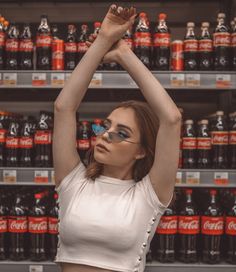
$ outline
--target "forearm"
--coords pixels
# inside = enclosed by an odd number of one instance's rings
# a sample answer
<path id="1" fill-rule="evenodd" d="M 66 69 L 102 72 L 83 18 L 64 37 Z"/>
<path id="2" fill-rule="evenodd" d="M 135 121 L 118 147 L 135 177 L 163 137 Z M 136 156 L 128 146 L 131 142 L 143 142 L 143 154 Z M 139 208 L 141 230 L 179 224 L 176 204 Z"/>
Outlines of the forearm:
<path id="1" fill-rule="evenodd" d="M 103 57 L 112 45 L 109 41 L 105 40 L 99 35 L 95 41 L 83 57 L 72 73 L 69 79 L 60 93 L 55 102 L 56 108 L 63 110 L 69 110 L 76 111 L 78 108 L 86 92 L 90 82 L 97 67 L 101 61 Z"/>
<path id="2" fill-rule="evenodd" d="M 126 70 L 136 83 L 139 87 L 144 96 L 154 112 L 155 112 L 161 122 L 167 122 L 174 123 L 180 119 L 180 114 L 177 107 L 171 98 L 163 87 L 159 82 L 153 75 L 146 67 L 136 56 L 131 50 L 126 50 L 118 55 L 118 60 L 119 64 Z"/>

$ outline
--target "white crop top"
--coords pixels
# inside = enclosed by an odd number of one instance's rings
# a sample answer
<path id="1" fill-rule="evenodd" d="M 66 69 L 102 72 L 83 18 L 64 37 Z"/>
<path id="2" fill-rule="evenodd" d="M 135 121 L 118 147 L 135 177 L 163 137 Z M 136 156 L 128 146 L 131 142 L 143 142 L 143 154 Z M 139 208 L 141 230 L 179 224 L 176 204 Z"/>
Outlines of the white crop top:
<path id="1" fill-rule="evenodd" d="M 59 195 L 59 236 L 57 254 L 54 262 L 63 262 L 88 265 L 115 271 L 132 272 L 143 272 L 145 268 L 146 256 L 159 221 L 166 208 L 159 200 L 152 186 L 148 175 L 137 183 L 133 180 L 122 180 L 101 175 L 100 177 L 93 180 L 85 178 L 86 167 L 80 162 L 62 181 L 60 185 L 56 189 Z"/>

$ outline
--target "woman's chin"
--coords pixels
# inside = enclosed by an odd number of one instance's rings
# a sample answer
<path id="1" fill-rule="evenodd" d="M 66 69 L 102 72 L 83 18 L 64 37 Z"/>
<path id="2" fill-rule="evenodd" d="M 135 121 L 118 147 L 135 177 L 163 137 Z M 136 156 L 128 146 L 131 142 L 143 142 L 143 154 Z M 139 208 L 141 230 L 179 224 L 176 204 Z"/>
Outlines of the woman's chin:
<path id="1" fill-rule="evenodd" d="M 104 154 L 97 154 L 95 151 L 94 155 L 94 159 L 99 163 L 106 164 L 107 162 L 107 158 L 104 158 L 107 156 Z"/>

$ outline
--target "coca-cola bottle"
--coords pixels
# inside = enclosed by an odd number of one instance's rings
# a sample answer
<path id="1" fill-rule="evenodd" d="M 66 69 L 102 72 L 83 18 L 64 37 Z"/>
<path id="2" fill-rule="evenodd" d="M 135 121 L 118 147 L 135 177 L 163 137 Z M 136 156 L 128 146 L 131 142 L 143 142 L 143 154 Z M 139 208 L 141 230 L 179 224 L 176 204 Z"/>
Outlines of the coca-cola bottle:
<path id="1" fill-rule="evenodd" d="M 7 225 L 8 212 L 9 212 L 7 207 L 6 204 L 5 194 L 1 191 L 0 194 L 0 260 L 5 260 L 7 257 L 7 246 L 8 240 L 7 242 L 8 234 L 8 223 Z"/>
<path id="2" fill-rule="evenodd" d="M 65 44 L 65 70 L 74 70 L 76 66 L 77 62 L 77 40 L 76 29 L 75 25 L 70 24 L 69 26 L 68 24 L 68 32 Z"/>
<path id="3" fill-rule="evenodd" d="M 215 189 L 210 189 L 210 203 L 201 218 L 201 223 L 202 245 L 202 261 L 205 263 L 215 264 L 220 262 L 220 253 L 221 241 L 224 230 L 224 220 L 223 213 L 220 207 L 216 198 L 217 192 Z"/>
<path id="4" fill-rule="evenodd" d="M 156 233 L 154 237 L 154 243 L 155 245 L 153 249 L 153 253 L 155 257 L 158 261 L 166 263 L 170 263 L 175 261 L 175 251 L 176 243 L 177 225 L 178 221 L 177 220 L 177 216 L 175 208 L 173 202 L 165 211 L 161 218 L 157 228 Z"/>
<path id="5" fill-rule="evenodd" d="M 234 201 L 232 207 L 226 212 L 225 225 L 225 229 L 227 249 L 227 256 L 226 261 L 233 264 L 236 264 L 236 190 L 233 190 L 232 193 L 233 193 Z"/>
<path id="6" fill-rule="evenodd" d="M 81 27 L 81 33 L 78 40 L 78 44 L 77 48 L 78 52 L 78 62 L 80 62 L 80 61 L 84 55 L 87 52 L 88 48 L 88 44 L 87 46 L 86 41 L 88 41 L 89 37 L 88 32 L 89 30 L 87 25 L 85 24 L 84 23 Z M 90 35 L 94 35 L 94 38 L 97 35 L 99 30 L 101 26 L 101 23 L 98 22 L 94 23 L 94 33 Z"/>
<path id="7" fill-rule="evenodd" d="M 54 260 L 55 257 L 57 252 L 58 236 L 58 213 L 59 209 L 58 204 L 58 196 L 56 192 L 54 195 L 54 200 L 51 209 L 49 210 L 48 217 L 48 232 L 49 244 L 48 242 L 49 248 L 49 255 L 51 260 Z"/>
<path id="8" fill-rule="evenodd" d="M 15 200 L 9 212 L 8 229 L 10 237 L 10 256 L 9 256 L 11 260 L 18 261 L 26 259 L 26 246 L 28 226 L 27 210 L 24 204 L 23 203 L 21 195 L 17 192 L 15 199 Z"/>
<path id="9" fill-rule="evenodd" d="M 60 36 L 57 25 L 53 25 L 52 28 L 52 70 L 64 70 L 64 41 Z"/>
<path id="10" fill-rule="evenodd" d="M 78 154 L 79 152 L 80 158 L 85 162 L 83 163 L 87 164 L 86 162 L 87 158 L 86 154 L 89 149 L 90 149 L 91 145 L 91 141 L 90 139 L 91 135 L 91 131 L 89 122 L 84 120 L 80 122 L 78 131 L 77 144 Z"/>
<path id="11" fill-rule="evenodd" d="M 10 123 L 8 132 L 6 138 L 6 166 L 9 167 L 17 167 L 19 162 L 19 148 L 20 130 L 20 123 L 15 120 L 14 120 Z"/>
<path id="12" fill-rule="evenodd" d="M 133 45 L 134 47 L 133 40 L 132 31 L 131 26 L 130 29 L 129 27 L 122 38 L 126 43 L 133 52 Z"/>
<path id="13" fill-rule="evenodd" d="M 5 54 L 5 48 L 6 34 L 4 28 L 4 18 L 2 17 L 0 17 L 0 67 L 1 71 L 3 69 L 5 65 L 4 66 Z"/>
<path id="14" fill-rule="evenodd" d="M 229 168 L 234 169 L 236 169 L 236 112 L 234 112 L 229 115 L 230 119 L 229 126 L 229 157 L 228 155 L 229 161 Z"/>
<path id="15" fill-rule="evenodd" d="M 182 168 L 183 166 L 183 161 L 182 150 L 182 146 L 183 130 L 184 129 L 183 122 L 183 114 L 184 112 L 182 108 L 178 108 L 181 114 L 181 125 L 180 138 L 179 153 L 179 159 L 178 168 Z"/>
<path id="16" fill-rule="evenodd" d="M 210 168 L 211 164 L 211 137 L 209 129 L 209 121 L 204 119 L 198 123 L 197 148 L 197 167 L 205 169 Z"/>
<path id="17" fill-rule="evenodd" d="M 99 132 L 102 128 L 103 130 L 102 124 L 102 120 L 97 118 L 98 119 L 94 119 L 92 124 L 91 139 L 91 147 L 94 147 L 96 142 L 96 137 L 98 136 L 96 136 Z"/>
<path id="18" fill-rule="evenodd" d="M 18 55 L 19 47 L 19 31 L 17 27 L 14 23 L 12 23 L 8 31 L 6 40 L 5 55 L 5 68 L 8 70 L 17 70 L 19 65 Z"/>
<path id="19" fill-rule="evenodd" d="M 228 166 L 228 155 L 227 157 L 228 151 L 228 129 L 227 125 L 223 111 L 217 111 L 216 113 L 216 117 L 213 119 L 212 124 L 211 132 L 212 152 L 212 160 L 213 168 L 220 169 L 226 169 Z"/>
<path id="20" fill-rule="evenodd" d="M 48 230 L 48 225 L 46 211 L 46 207 L 43 205 L 42 200 L 43 195 L 39 193 L 38 193 L 34 195 L 35 200 L 33 205 L 29 212 L 28 222 L 29 226 L 30 242 L 30 260 L 35 261 L 41 261 L 46 260 L 45 249 L 46 238 L 46 234 Z"/>
<path id="21" fill-rule="evenodd" d="M 233 71 L 236 71 L 236 17 L 235 17 L 231 24 L 232 29 L 231 38 L 231 47 L 232 59 L 232 63 L 231 67 Z"/>
<path id="22" fill-rule="evenodd" d="M 217 22 L 218 20 L 218 24 L 214 32 L 213 36 L 214 56 L 214 64 L 215 70 L 228 71 L 230 67 L 230 47 L 231 39 L 230 32 L 228 27 L 225 23 L 225 15 L 224 13 L 220 13 L 219 12 Z"/>
<path id="23" fill-rule="evenodd" d="M 7 116 L 7 112 L 0 111 L 0 167 L 3 167 L 5 164 L 5 155 L 6 137 L 8 129 L 8 123 Z"/>
<path id="24" fill-rule="evenodd" d="M 50 27 L 48 23 L 48 20 L 47 15 L 42 15 L 41 18 L 41 22 L 39 26 L 37 31 L 36 44 L 36 57 L 37 59 L 36 64 L 36 68 L 40 70 L 50 70 L 51 68 L 51 54 L 52 40 Z"/>
<path id="25" fill-rule="evenodd" d="M 198 245 L 197 242 L 199 237 L 200 227 L 200 217 L 196 207 L 192 200 L 192 189 L 185 189 L 185 197 L 186 197 L 184 205 L 179 214 L 178 221 L 178 236 L 179 242 L 178 253 L 178 259 L 183 262 L 190 263 L 197 262 L 198 257 L 197 254 Z"/>
<path id="26" fill-rule="evenodd" d="M 151 63 L 150 59 L 151 55 L 151 47 L 152 43 L 151 40 L 151 36 L 149 26 L 149 21 L 148 21 L 146 13 L 143 12 L 139 14 L 139 21 L 136 27 L 134 35 L 134 52 L 136 55 L 141 61 L 141 62 L 149 68 L 151 67 Z"/>
<path id="27" fill-rule="evenodd" d="M 19 63 L 20 69 L 25 70 L 29 70 L 33 69 L 33 45 L 31 29 L 29 24 L 25 24 L 24 27 L 23 31 L 20 37 L 19 52 Z"/>
<path id="28" fill-rule="evenodd" d="M 170 64 L 170 31 L 166 23 L 166 19 L 167 15 L 163 13 L 159 14 L 159 22 L 155 29 L 155 33 L 153 39 L 154 39 L 153 44 L 153 65 L 154 69 L 159 70 L 169 70 Z"/>
<path id="29" fill-rule="evenodd" d="M 196 132 L 195 132 L 193 120 L 186 120 L 184 123 L 183 137 L 182 140 L 182 154 L 183 164 L 183 168 L 196 168 L 196 153 L 197 143 Z"/>
<path id="30" fill-rule="evenodd" d="M 198 41 L 195 34 L 194 29 L 195 25 L 194 22 L 188 22 L 187 25 L 187 30 L 186 35 L 184 39 L 184 69 L 189 71 L 198 70 Z"/>
<path id="31" fill-rule="evenodd" d="M 42 111 L 41 110 L 39 121 L 37 125 L 34 137 L 35 155 L 35 166 L 38 167 L 51 167 L 52 165 L 52 114 L 48 112 Z"/>
<path id="32" fill-rule="evenodd" d="M 209 28 L 210 24 L 207 22 L 203 22 L 201 28 L 202 32 L 200 37 L 199 40 L 199 70 L 206 71 L 212 70 L 213 68 L 213 43 L 212 38 L 209 32 Z"/>

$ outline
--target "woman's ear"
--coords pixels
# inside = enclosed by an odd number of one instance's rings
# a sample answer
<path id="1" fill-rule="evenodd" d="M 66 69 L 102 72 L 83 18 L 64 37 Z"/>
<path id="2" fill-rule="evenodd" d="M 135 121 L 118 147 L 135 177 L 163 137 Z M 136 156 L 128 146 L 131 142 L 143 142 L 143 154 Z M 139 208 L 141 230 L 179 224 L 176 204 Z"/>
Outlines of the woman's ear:
<path id="1" fill-rule="evenodd" d="M 144 148 L 141 148 L 140 152 L 135 156 L 135 160 L 143 159 L 146 155 L 146 152 Z"/>

